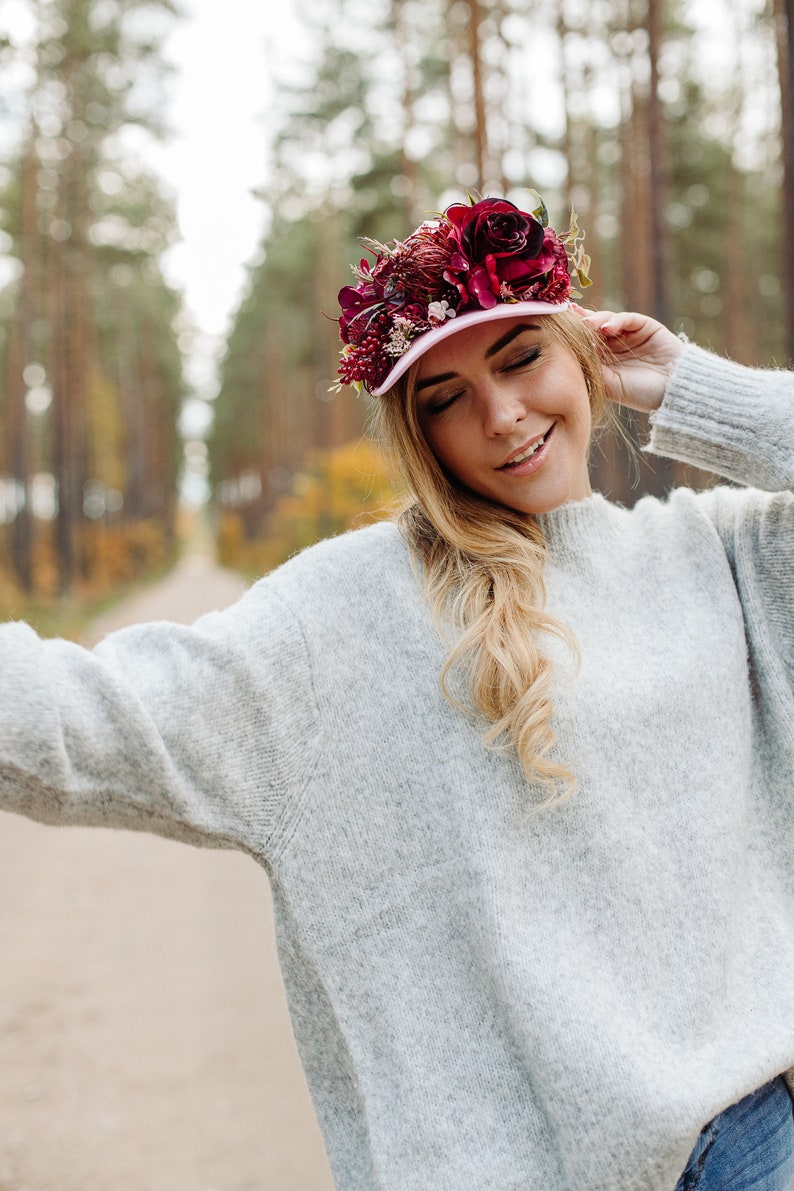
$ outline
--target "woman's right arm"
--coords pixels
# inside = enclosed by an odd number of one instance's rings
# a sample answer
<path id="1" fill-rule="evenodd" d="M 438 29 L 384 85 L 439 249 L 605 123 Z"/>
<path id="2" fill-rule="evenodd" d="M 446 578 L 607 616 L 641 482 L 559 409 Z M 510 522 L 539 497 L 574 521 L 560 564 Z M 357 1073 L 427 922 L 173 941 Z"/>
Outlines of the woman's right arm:
<path id="1" fill-rule="evenodd" d="M 146 830 L 200 845 L 241 848 L 255 854 L 265 854 L 310 761 L 318 732 L 305 644 L 297 620 L 263 581 L 231 609 L 203 617 L 191 627 L 162 623 L 140 625 L 109 636 L 92 652 L 62 640 L 41 640 L 24 624 L 0 626 L 0 807 L 49 823 L 74 823 Z"/>

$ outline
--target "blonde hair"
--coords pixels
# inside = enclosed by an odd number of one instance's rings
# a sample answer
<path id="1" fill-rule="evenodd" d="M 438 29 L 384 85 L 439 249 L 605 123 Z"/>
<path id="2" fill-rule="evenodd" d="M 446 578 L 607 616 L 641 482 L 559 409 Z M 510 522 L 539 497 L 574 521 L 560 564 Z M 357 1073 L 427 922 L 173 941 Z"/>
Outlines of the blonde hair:
<path id="1" fill-rule="evenodd" d="M 439 628 L 450 625 L 461 631 L 442 668 L 439 682 L 448 701 L 460 709 L 480 712 L 491 724 L 483 740 L 488 748 L 515 748 L 527 778 L 545 788 L 549 795 L 543 806 L 568 796 L 576 786 L 571 769 L 549 757 L 556 740 L 551 720 L 553 666 L 538 644 L 543 633 L 562 639 L 578 661 L 578 645 L 570 628 L 545 610 L 546 593 L 543 573 L 546 543 L 536 520 L 475 494 L 443 471 L 429 447 L 420 426 L 415 396 L 417 369 L 415 364 L 374 407 L 375 429 L 407 488 L 408 498 L 399 522 L 420 568 L 425 593 Z M 553 337 L 572 352 L 583 371 L 595 424 L 608 405 L 601 367 L 603 352 L 590 327 L 572 311 L 542 316 Z M 468 700 L 464 703 L 453 693 L 451 679 L 453 670 L 463 678 Z"/>

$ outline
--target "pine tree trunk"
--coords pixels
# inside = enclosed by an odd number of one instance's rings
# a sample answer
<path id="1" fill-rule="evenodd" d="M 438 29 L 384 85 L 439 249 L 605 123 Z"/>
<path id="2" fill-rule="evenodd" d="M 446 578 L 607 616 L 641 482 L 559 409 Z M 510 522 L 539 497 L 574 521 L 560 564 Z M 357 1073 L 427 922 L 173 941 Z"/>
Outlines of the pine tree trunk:
<path id="1" fill-rule="evenodd" d="M 468 31 L 469 35 L 469 53 L 472 76 L 474 116 L 474 139 L 475 161 L 477 176 L 477 189 L 482 192 L 486 180 L 486 160 L 488 140 L 482 73 L 482 61 L 480 43 L 480 35 L 481 13 L 479 0 L 466 0 L 469 13 Z"/>
<path id="2" fill-rule="evenodd" d="M 22 495 L 22 502 L 11 525 L 10 539 L 13 568 L 19 586 L 28 594 L 33 586 L 32 564 L 33 524 L 30 503 L 30 448 L 26 402 L 26 387 L 23 372 L 30 359 L 30 332 L 35 313 L 35 299 L 38 277 L 37 180 L 37 165 L 33 133 L 31 133 L 22 159 L 21 186 L 22 191 L 20 241 L 24 269 L 15 316 L 10 329 L 7 357 L 7 396 L 9 451 L 9 471 Z"/>
<path id="3" fill-rule="evenodd" d="M 109 293 L 114 313 L 114 355 L 116 370 L 116 380 L 125 431 L 124 449 L 124 496 L 123 515 L 125 520 L 138 520 L 144 515 L 146 458 L 144 421 L 141 397 L 140 362 L 141 350 L 134 318 L 125 305 L 122 291 L 113 287 Z"/>
<path id="4" fill-rule="evenodd" d="M 92 317 L 86 248 L 79 221 L 84 215 L 78 164 L 70 160 L 64 172 L 64 221 L 72 227 L 69 235 L 54 254 L 54 283 L 52 287 L 53 421 L 53 463 L 58 492 L 58 508 L 55 535 L 60 587 L 65 592 L 72 587 L 82 568 L 81 534 L 83 515 L 83 489 L 87 479 L 86 408 L 86 392 L 88 377 L 86 344 L 87 324 Z"/>
<path id="5" fill-rule="evenodd" d="M 570 98 L 571 92 L 567 49 L 568 37 L 568 28 L 565 13 L 564 4 L 560 2 L 558 10 L 556 31 L 560 50 L 560 83 L 563 102 L 563 127 L 560 140 L 560 146 L 567 168 L 564 184 L 564 201 L 566 212 L 570 212 L 573 206 L 572 145 L 571 137 Z"/>
<path id="6" fill-rule="evenodd" d="M 417 162 L 406 151 L 406 143 L 415 121 L 415 89 L 413 76 L 413 68 L 408 50 L 409 44 L 409 28 L 404 16 L 404 0 L 391 0 L 391 17 L 397 51 L 402 67 L 403 81 L 401 101 L 402 133 L 399 144 L 400 173 L 405 182 L 405 188 L 402 197 L 404 220 L 407 229 L 413 228 L 419 221 L 421 217 L 419 210 L 419 182 Z"/>
<path id="7" fill-rule="evenodd" d="M 667 324 L 670 318 L 669 287 L 669 237 L 665 214 L 668 191 L 668 171 L 666 167 L 666 146 L 664 134 L 664 119 L 659 92 L 659 74 L 658 63 L 662 40 L 662 0 L 647 0 L 648 47 L 650 71 L 650 89 L 648 105 L 648 171 L 649 187 L 648 200 L 650 219 L 652 274 L 652 313 L 661 322 Z"/>

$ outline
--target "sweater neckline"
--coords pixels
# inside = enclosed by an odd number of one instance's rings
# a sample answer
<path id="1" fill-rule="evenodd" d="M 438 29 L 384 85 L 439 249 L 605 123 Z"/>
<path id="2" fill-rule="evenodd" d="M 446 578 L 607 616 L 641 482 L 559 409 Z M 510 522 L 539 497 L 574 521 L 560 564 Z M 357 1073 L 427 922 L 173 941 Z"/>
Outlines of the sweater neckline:
<path id="1" fill-rule="evenodd" d="M 600 492 L 596 492 L 580 500 L 569 502 L 545 513 L 536 515 L 535 519 L 544 536 L 551 552 L 591 550 L 596 547 L 595 532 L 598 531 L 598 540 L 603 542 L 603 535 L 609 524 L 609 512 L 613 508 Z"/>

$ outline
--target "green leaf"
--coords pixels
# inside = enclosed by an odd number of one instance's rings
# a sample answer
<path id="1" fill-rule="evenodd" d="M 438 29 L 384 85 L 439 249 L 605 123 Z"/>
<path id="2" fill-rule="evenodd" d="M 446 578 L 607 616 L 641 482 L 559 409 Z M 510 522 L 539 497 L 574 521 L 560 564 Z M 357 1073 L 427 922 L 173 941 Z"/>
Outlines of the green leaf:
<path id="1" fill-rule="evenodd" d="M 532 198 L 536 205 L 531 209 L 531 213 L 540 223 L 544 228 L 548 226 L 549 220 L 548 210 L 544 201 L 538 192 L 531 188 L 528 188 L 528 193 Z"/>

